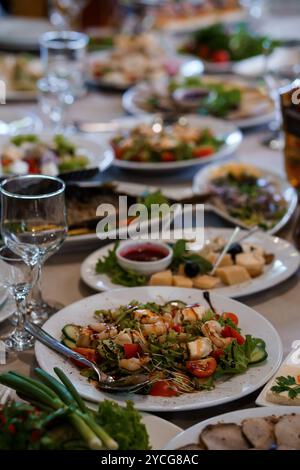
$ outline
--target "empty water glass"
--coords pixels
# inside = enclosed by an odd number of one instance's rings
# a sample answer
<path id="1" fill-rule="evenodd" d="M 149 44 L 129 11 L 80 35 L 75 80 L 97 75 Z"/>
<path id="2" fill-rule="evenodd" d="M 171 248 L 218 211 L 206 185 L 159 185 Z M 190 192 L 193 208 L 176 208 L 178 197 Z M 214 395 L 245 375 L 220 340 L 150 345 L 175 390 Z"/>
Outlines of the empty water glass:
<path id="1" fill-rule="evenodd" d="M 59 32 L 48 32 L 42 35 L 40 39 L 40 43 L 41 59 L 44 71 L 46 77 L 53 77 L 65 80 L 69 83 L 70 92 L 74 97 L 82 96 L 84 92 L 85 66 L 86 58 L 86 48 L 88 41 L 88 36 L 82 33 L 71 31 L 63 31 Z"/>
<path id="2" fill-rule="evenodd" d="M 54 132 L 62 132 L 65 125 L 66 113 L 69 106 L 73 104 L 74 100 L 74 97 L 70 91 L 69 84 L 67 80 L 55 78 L 56 77 L 47 77 L 39 80 L 37 84 L 38 92 L 38 96 L 40 108 L 43 114 L 47 117 Z"/>

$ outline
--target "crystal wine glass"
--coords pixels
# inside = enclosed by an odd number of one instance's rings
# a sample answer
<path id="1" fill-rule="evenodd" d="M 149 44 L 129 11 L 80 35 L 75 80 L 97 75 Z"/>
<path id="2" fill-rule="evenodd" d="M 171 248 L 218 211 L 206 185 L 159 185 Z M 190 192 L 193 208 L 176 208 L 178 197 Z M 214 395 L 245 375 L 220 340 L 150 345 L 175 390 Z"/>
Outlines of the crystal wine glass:
<path id="1" fill-rule="evenodd" d="M 65 183 L 58 178 L 40 175 L 28 175 L 10 178 L 4 181 L 0 186 L 2 206 L 1 221 L 2 236 L 6 245 L 14 252 L 31 262 L 35 262 L 31 255 L 33 246 L 37 247 L 39 252 L 38 265 L 40 271 L 45 261 L 59 249 L 66 237 L 67 229 L 65 198 Z M 35 323 L 43 323 L 56 309 L 45 302 L 42 297 L 38 283 L 31 293 L 31 298 L 28 306 L 31 312 L 31 320 Z"/>
<path id="2" fill-rule="evenodd" d="M 14 298 L 16 303 L 16 326 L 12 332 L 3 340 L 6 348 L 17 351 L 22 351 L 31 348 L 33 344 L 33 337 L 25 331 L 24 326 L 26 307 L 26 298 L 38 279 L 38 263 L 34 262 L 29 263 L 29 257 L 25 260 L 13 252 L 6 246 L 0 247 L 0 283 L 3 287 L 7 288 Z M 31 260 L 38 259 L 38 249 L 31 246 Z M 27 249 L 27 254 L 29 254 L 28 246 Z"/>

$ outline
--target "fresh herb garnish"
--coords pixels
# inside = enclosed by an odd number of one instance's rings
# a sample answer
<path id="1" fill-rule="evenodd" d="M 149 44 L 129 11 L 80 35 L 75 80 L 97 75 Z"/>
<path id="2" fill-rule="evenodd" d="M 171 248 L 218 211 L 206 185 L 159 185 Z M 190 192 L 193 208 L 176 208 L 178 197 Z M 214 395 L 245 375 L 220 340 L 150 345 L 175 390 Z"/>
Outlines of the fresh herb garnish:
<path id="1" fill-rule="evenodd" d="M 278 384 L 271 387 L 271 391 L 275 392 L 275 393 L 279 394 L 283 392 L 288 392 L 288 394 L 289 398 L 293 399 L 300 395 L 300 384 L 297 383 L 295 377 L 288 375 L 287 377 L 281 376 L 276 378 L 276 384 Z"/>
<path id="2" fill-rule="evenodd" d="M 203 257 L 196 253 L 191 252 L 186 249 L 187 241 L 185 240 L 178 240 L 173 247 L 173 259 L 171 265 L 171 269 L 176 272 L 181 264 L 190 261 L 198 265 L 200 274 L 204 274 L 210 272 L 212 268 L 212 264 L 207 260 Z"/>
<path id="3" fill-rule="evenodd" d="M 108 254 L 103 258 L 98 260 L 96 266 L 96 273 L 101 274 L 105 274 L 109 276 L 114 284 L 122 285 L 127 287 L 142 286 L 146 284 L 146 277 L 142 275 L 136 273 L 132 271 L 125 270 L 118 264 L 116 254 L 116 250 L 119 244 L 118 242 L 114 245 L 113 249 L 109 250 Z"/>

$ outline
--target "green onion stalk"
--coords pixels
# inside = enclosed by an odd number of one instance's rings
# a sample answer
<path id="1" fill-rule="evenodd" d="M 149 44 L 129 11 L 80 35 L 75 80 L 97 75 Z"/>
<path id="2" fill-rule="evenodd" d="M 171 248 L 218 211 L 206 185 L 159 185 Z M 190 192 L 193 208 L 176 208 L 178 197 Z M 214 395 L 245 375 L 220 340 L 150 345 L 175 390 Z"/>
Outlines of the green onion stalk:
<path id="1" fill-rule="evenodd" d="M 21 397 L 26 399 L 35 406 L 52 412 L 52 416 L 58 416 L 65 417 L 68 422 L 75 428 L 87 445 L 89 449 L 96 450 L 105 449 L 103 448 L 114 450 L 118 448 L 117 442 L 107 434 L 105 430 L 95 421 L 93 414 L 86 406 L 84 402 L 73 385 L 61 369 L 55 367 L 54 371 L 61 381 L 61 382 L 44 371 L 36 367 L 35 372 L 40 380 L 36 380 L 11 371 L 0 375 L 0 383 L 14 389 Z"/>

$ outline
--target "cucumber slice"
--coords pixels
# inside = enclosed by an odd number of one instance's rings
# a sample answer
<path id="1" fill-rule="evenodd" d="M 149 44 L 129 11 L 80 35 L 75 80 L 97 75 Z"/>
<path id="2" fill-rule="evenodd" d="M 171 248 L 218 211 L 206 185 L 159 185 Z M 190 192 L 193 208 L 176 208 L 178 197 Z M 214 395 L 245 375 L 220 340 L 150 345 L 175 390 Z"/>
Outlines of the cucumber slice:
<path id="1" fill-rule="evenodd" d="M 63 344 L 69 348 L 72 349 L 76 347 L 76 343 L 73 341 L 65 337 L 62 341 Z"/>
<path id="2" fill-rule="evenodd" d="M 185 308 L 187 304 L 186 303 L 179 300 L 173 300 L 168 302 L 163 306 L 163 310 L 166 312 L 170 312 L 174 309 L 181 309 Z"/>
<path id="3" fill-rule="evenodd" d="M 80 333 L 80 327 L 76 325 L 72 324 L 66 324 L 62 330 L 63 334 L 70 340 L 76 343 L 79 337 Z"/>
<path id="4" fill-rule="evenodd" d="M 267 357 L 268 355 L 264 347 L 263 347 L 259 345 L 257 346 L 256 346 L 252 352 L 250 357 L 249 364 L 255 364 L 264 361 Z"/>

